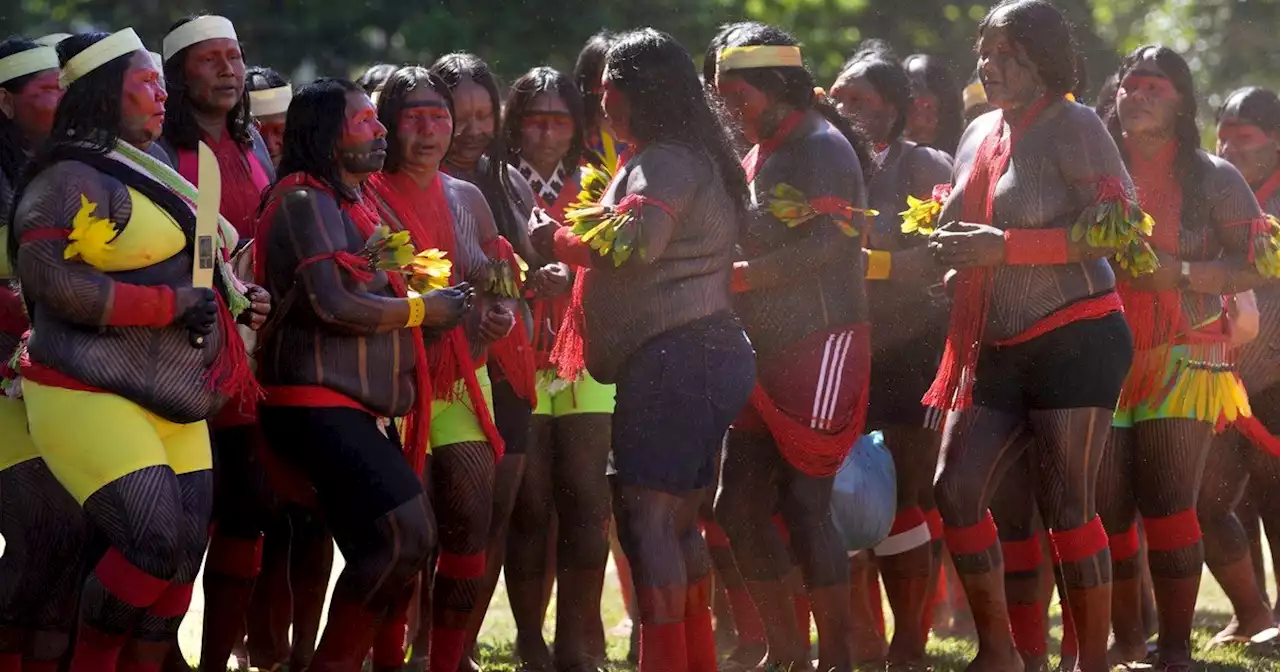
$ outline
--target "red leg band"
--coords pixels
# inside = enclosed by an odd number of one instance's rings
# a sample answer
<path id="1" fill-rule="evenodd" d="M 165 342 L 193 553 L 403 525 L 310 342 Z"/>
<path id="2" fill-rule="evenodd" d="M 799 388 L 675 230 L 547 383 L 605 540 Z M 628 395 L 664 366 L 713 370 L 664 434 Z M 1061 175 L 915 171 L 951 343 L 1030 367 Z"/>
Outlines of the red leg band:
<path id="1" fill-rule="evenodd" d="M 739 644 L 760 644 L 766 641 L 764 628 L 762 620 L 748 590 L 744 587 L 726 588 L 726 592 L 730 605 L 738 637 Z"/>
<path id="2" fill-rule="evenodd" d="M 429 670 L 457 670 L 463 657 L 467 634 L 463 629 L 444 628 L 436 625 L 431 629 L 429 655 Z M 680 626 L 683 633 L 682 624 L 676 624 Z"/>
<path id="3" fill-rule="evenodd" d="M 406 653 L 405 642 L 407 630 L 408 612 L 408 603 L 395 605 L 394 610 L 380 626 L 375 637 L 372 658 L 375 668 L 393 668 L 398 669 L 404 666 Z"/>
<path id="4" fill-rule="evenodd" d="M 721 526 L 714 522 L 707 522 L 704 526 L 704 530 L 706 542 L 709 548 L 730 548 L 730 542 L 726 534 Z"/>
<path id="5" fill-rule="evenodd" d="M 94 569 L 94 574 L 105 589 L 119 599 L 132 606 L 142 608 L 148 607 L 155 603 L 168 587 L 170 582 L 150 575 L 129 562 L 116 548 L 111 547 Z"/>
<path id="6" fill-rule="evenodd" d="M 705 577 L 687 586 L 684 625 L 686 644 L 688 668 L 691 672 L 695 670 L 717 670 L 717 656 L 709 596 L 709 580 Z"/>
<path id="7" fill-rule="evenodd" d="M 1128 560 L 1137 556 L 1140 550 L 1140 541 L 1137 524 L 1130 526 L 1127 531 L 1110 537 L 1109 542 L 1113 562 L 1119 562 Z"/>
<path id="8" fill-rule="evenodd" d="M 98 672 L 115 670 L 120 652 L 127 639 L 128 635 L 116 635 L 105 633 L 82 621 L 80 621 L 76 635 L 77 639 L 69 672 Z"/>
<path id="9" fill-rule="evenodd" d="M 1036 534 L 1029 539 L 1012 541 L 1001 541 L 1001 546 L 1005 573 L 1029 572 L 1037 570 L 1043 562 L 1043 554 L 1040 534 Z"/>
<path id="10" fill-rule="evenodd" d="M 1099 517 L 1095 516 L 1087 524 L 1074 529 L 1061 531 L 1050 530 L 1049 535 L 1055 563 L 1057 565 L 1080 562 L 1095 556 L 1110 545 L 1103 523 Z"/>
<path id="11" fill-rule="evenodd" d="M 924 512 L 925 518 L 929 528 L 931 536 L 934 541 L 945 539 L 944 524 L 940 512 L 935 508 Z"/>
<path id="12" fill-rule="evenodd" d="M 986 552 L 990 548 L 998 542 L 998 532 L 997 527 L 989 511 L 984 520 L 977 524 L 965 527 L 945 527 L 945 535 L 947 546 L 951 553 L 963 555 L 974 555 Z"/>
<path id="13" fill-rule="evenodd" d="M 1188 509 L 1166 517 L 1155 518 L 1143 517 L 1143 523 L 1149 550 L 1162 552 L 1179 550 L 1198 543 L 1203 537 L 1195 509 Z"/>
<path id="14" fill-rule="evenodd" d="M 437 562 L 437 574 L 450 579 L 479 579 L 483 577 L 486 569 L 486 556 L 484 552 L 467 555 L 463 555 L 441 552 Z"/>
<path id="15" fill-rule="evenodd" d="M 243 579 L 255 579 L 261 571 L 263 542 L 261 536 L 254 540 L 240 539 L 220 536 L 215 533 L 211 541 L 206 562 L 206 571 L 211 571 L 231 577 Z"/>
<path id="16" fill-rule="evenodd" d="M 688 666 L 687 644 L 685 625 L 683 621 L 668 623 L 641 623 L 640 628 L 640 650 L 639 672 L 694 672 Z"/>
<path id="17" fill-rule="evenodd" d="M 926 517 L 924 511 L 919 507 L 914 507 L 898 512 L 896 515 L 890 531 L 889 536 L 900 534 L 909 531 L 927 523 Z"/>
<path id="18" fill-rule="evenodd" d="M 1060 265 L 1068 263 L 1068 249 L 1067 230 L 1060 228 L 1051 228 L 1047 229 L 1009 229 L 1004 232 L 1005 242 L 1005 265 L 1028 266 Z"/>
<path id="19" fill-rule="evenodd" d="M 194 585 L 190 583 L 182 584 L 172 583 L 166 590 L 148 609 L 149 614 L 162 618 L 174 618 L 186 615 L 192 599 Z"/>
<path id="20" fill-rule="evenodd" d="M 1010 603 L 1007 608 L 1016 649 L 1023 655 L 1029 657 L 1037 657 L 1045 655 L 1047 651 L 1047 637 L 1045 608 L 1040 603 L 1028 604 L 1018 604 Z"/>

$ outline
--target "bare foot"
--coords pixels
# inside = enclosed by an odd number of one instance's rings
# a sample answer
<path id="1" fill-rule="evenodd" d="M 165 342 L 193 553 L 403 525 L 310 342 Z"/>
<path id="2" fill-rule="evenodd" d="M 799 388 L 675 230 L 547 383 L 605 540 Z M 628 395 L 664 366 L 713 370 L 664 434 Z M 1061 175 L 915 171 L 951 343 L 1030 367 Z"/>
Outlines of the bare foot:
<path id="1" fill-rule="evenodd" d="M 1145 642 L 1131 643 L 1123 644 L 1117 641 L 1112 644 L 1108 650 L 1108 663 L 1113 666 L 1145 660 L 1149 654 L 1148 648 Z"/>
<path id="2" fill-rule="evenodd" d="M 1229 644 L 1247 644 L 1256 635 L 1274 627 L 1269 611 L 1263 613 L 1256 617 L 1241 621 L 1238 616 L 1234 616 L 1228 626 L 1218 633 L 1206 645 L 1206 650 Z"/>
<path id="3" fill-rule="evenodd" d="M 966 668 L 966 672 L 1025 672 L 1024 663 L 1016 650 L 1011 648 L 1004 652 L 997 653 L 989 651 L 980 650 L 978 655 Z"/>

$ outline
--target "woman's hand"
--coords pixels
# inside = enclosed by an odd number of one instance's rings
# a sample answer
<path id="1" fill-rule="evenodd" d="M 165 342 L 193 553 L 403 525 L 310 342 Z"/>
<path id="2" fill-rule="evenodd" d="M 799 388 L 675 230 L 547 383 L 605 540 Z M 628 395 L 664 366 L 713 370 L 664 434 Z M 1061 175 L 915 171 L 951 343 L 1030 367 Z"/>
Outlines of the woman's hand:
<path id="1" fill-rule="evenodd" d="M 508 307 L 499 302 L 493 302 L 481 317 L 479 328 L 479 336 L 487 342 L 493 343 L 505 337 L 512 331 L 515 321 L 515 316 Z"/>
<path id="2" fill-rule="evenodd" d="M 944 267 L 958 269 L 1001 265 L 1004 261 L 1005 249 L 1004 231 L 993 226 L 960 222 L 949 222 L 930 235 L 928 245 L 937 262 Z"/>
<path id="3" fill-rule="evenodd" d="M 567 266 L 561 263 L 553 263 L 542 267 L 533 272 L 525 284 L 534 294 L 536 298 L 547 299 L 561 295 L 571 286 L 570 275 Z"/>
<path id="4" fill-rule="evenodd" d="M 254 331 L 258 331 L 265 323 L 271 311 L 271 296 L 263 287 L 247 283 L 245 296 L 250 302 L 250 307 L 239 316 L 239 322 L 247 326 Z"/>
<path id="5" fill-rule="evenodd" d="M 468 283 L 462 283 L 455 286 L 431 291 L 421 296 L 424 304 L 424 318 L 422 323 L 423 327 L 445 330 L 456 326 L 466 314 L 472 310 L 475 297 L 475 289 Z"/>
<path id="6" fill-rule="evenodd" d="M 546 260 L 552 260 L 556 259 L 554 247 L 554 238 L 556 231 L 560 229 L 561 225 L 547 215 L 546 211 L 540 208 L 535 208 L 530 215 L 529 228 L 530 241 L 535 251 Z"/>
<path id="7" fill-rule="evenodd" d="M 175 320 L 195 336 L 208 336 L 217 324 L 218 303 L 214 289 L 198 287 L 183 287 L 174 291 L 174 308 Z"/>
<path id="8" fill-rule="evenodd" d="M 1158 251 L 1159 266 L 1154 272 L 1136 277 L 1130 275 L 1129 286 L 1136 290 L 1155 292 L 1178 288 L 1181 274 L 1181 261 L 1174 255 Z"/>

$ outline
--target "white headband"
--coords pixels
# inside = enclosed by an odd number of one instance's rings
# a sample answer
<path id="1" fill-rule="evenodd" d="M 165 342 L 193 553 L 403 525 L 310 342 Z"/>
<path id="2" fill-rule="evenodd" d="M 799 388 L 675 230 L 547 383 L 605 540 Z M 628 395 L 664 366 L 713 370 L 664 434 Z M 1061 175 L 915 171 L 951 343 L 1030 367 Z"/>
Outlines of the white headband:
<path id="1" fill-rule="evenodd" d="M 232 22 L 224 17 L 211 15 L 199 17 L 176 28 L 163 39 L 163 55 L 166 62 L 170 60 L 178 53 L 184 49 L 198 43 L 214 39 L 227 39 L 239 41 Z"/>
<path id="2" fill-rule="evenodd" d="M 158 52 L 148 51 L 148 53 L 150 56 L 157 69 L 163 71 L 163 67 L 164 63 L 163 58 Z"/>
<path id="3" fill-rule="evenodd" d="M 119 57 L 138 51 L 147 52 L 133 28 L 125 28 L 91 45 L 70 59 L 62 69 L 60 77 L 60 84 L 64 89 L 94 70 Z"/>
<path id="4" fill-rule="evenodd" d="M 255 117 L 261 117 L 286 113 L 292 98 L 292 92 L 291 85 L 287 85 L 258 91 L 249 92 L 250 106 L 250 112 Z"/>
<path id="5" fill-rule="evenodd" d="M 32 74 L 46 70 L 59 68 L 59 61 L 55 50 L 51 47 L 37 47 L 37 48 L 25 50 L 0 59 L 0 84 Z"/>
<path id="6" fill-rule="evenodd" d="M 61 42 L 72 35 L 68 33 L 53 33 L 36 39 L 35 42 L 43 46 L 54 47 Z"/>

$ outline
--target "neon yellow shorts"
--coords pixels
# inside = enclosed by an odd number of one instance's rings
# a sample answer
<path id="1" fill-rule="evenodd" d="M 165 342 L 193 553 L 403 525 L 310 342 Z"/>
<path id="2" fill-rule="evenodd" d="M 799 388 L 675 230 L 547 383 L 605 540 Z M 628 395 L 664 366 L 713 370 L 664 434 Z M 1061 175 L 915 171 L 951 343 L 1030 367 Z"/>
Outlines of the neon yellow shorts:
<path id="1" fill-rule="evenodd" d="M 33 458 L 39 457 L 39 452 L 31 439 L 27 426 L 27 414 L 23 400 L 7 397 L 0 391 L 0 471 Z"/>
<path id="2" fill-rule="evenodd" d="M 1170 350 L 1160 388 L 1162 393 L 1157 397 L 1138 403 L 1127 409 L 1117 409 L 1113 416 L 1112 427 L 1131 428 L 1137 423 L 1163 419 L 1188 419 L 1217 424 L 1221 417 L 1227 417 L 1233 422 L 1238 415 L 1251 415 L 1247 395 L 1234 370 L 1210 370 L 1197 361 L 1205 354 L 1202 347 L 1198 356 L 1189 345 L 1173 345 Z"/>
<path id="3" fill-rule="evenodd" d="M 433 400 L 429 449 L 461 443 L 489 441 L 480 426 L 479 419 L 466 392 L 465 383 L 460 380 L 455 384 L 455 401 Z M 485 400 L 490 419 L 492 420 L 492 385 L 487 368 L 482 366 L 476 369 L 476 375 Z"/>
<path id="4" fill-rule="evenodd" d="M 537 403 L 534 414 L 556 418 L 579 414 L 613 414 L 615 406 L 615 386 L 600 383 L 584 372 L 582 379 L 573 383 L 566 383 L 556 377 L 554 370 L 545 369 L 538 372 Z M 556 390 L 550 393 L 549 388 Z"/>
<path id="5" fill-rule="evenodd" d="M 31 438 L 54 475 L 81 504 L 102 487 L 128 474 L 144 468 L 163 465 L 171 467 L 177 475 L 212 469 L 209 431 L 205 421 L 183 424 L 170 422 L 117 395 L 45 386 L 24 379 L 23 388 Z"/>

